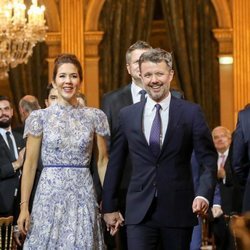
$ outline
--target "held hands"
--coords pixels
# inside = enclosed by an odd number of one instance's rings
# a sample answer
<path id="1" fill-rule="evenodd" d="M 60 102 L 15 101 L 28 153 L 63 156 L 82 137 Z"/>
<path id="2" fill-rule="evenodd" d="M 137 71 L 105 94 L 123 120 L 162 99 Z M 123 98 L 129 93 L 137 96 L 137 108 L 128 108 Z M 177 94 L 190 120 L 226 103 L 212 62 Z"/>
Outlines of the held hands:
<path id="1" fill-rule="evenodd" d="M 117 232 L 119 229 L 119 227 L 123 225 L 124 219 L 120 212 L 114 212 L 110 213 L 105 213 L 103 217 L 107 227 L 107 232 L 108 230 L 113 237 Z"/>
<path id="2" fill-rule="evenodd" d="M 16 249 L 17 247 L 18 246 L 22 246 L 25 238 L 26 237 L 22 234 L 21 234 L 18 228 L 18 226 L 14 226 L 14 231 L 13 236 L 14 240 L 13 244 L 16 244 L 16 248 L 13 249 Z"/>
<path id="3" fill-rule="evenodd" d="M 192 207 L 193 211 L 194 214 L 195 212 L 198 216 L 201 215 L 205 215 L 207 213 L 209 206 L 207 202 L 203 199 L 197 197 L 197 198 L 194 199 Z"/>

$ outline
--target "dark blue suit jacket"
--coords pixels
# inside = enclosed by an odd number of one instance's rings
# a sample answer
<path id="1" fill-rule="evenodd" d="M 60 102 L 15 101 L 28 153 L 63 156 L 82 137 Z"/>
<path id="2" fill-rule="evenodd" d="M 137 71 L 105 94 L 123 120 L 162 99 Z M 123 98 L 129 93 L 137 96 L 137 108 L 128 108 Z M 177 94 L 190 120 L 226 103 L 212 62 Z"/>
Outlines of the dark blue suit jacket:
<path id="1" fill-rule="evenodd" d="M 238 120 L 236 128 L 233 135 L 233 150 L 232 165 L 235 172 L 238 177 L 241 184 L 246 185 L 245 190 L 243 202 L 243 212 L 250 211 L 250 177 L 249 173 L 250 161 L 250 107 L 240 111 L 238 115 Z"/>
<path id="2" fill-rule="evenodd" d="M 168 129 L 163 143 L 160 156 L 157 158 L 153 155 L 149 147 L 143 132 L 142 127 L 143 112 L 145 103 L 138 103 L 121 109 L 118 130 L 112 143 L 110 159 L 106 173 L 103 191 L 103 213 L 117 211 L 117 192 L 125 159 L 129 150 L 132 161 L 133 170 L 127 194 L 125 219 L 127 224 L 137 224 L 141 222 L 145 216 L 155 196 L 157 189 L 157 202 L 161 219 L 162 225 L 167 226 L 183 227 L 197 225 L 197 220 L 196 216 L 192 211 L 192 203 L 195 196 L 192 175 L 192 171 L 190 162 L 193 149 L 194 149 L 199 164 L 203 166 L 203 172 L 200 178 L 200 184 L 196 194 L 212 200 L 216 180 L 217 160 L 217 154 L 212 141 L 211 135 L 199 106 L 189 102 L 172 97 L 170 104 Z"/>
<path id="3" fill-rule="evenodd" d="M 19 170 L 15 172 L 14 171 L 12 164 L 16 159 L 11 154 L 9 149 L 2 136 L 0 134 L 0 215 L 13 215 L 13 206 L 14 202 L 15 192 L 17 192 L 19 184 L 19 178 L 20 174 Z M 22 137 L 22 135 L 13 131 L 12 131 L 17 147 L 18 151 L 19 151 L 25 146 L 25 142 Z"/>

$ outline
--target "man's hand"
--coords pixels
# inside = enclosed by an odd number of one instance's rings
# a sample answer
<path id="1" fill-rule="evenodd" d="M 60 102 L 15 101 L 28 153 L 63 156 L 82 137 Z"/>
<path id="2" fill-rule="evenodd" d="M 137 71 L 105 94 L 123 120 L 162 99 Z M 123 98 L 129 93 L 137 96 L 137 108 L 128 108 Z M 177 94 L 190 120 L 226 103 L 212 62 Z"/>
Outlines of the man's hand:
<path id="1" fill-rule="evenodd" d="M 123 225 L 124 219 L 120 212 L 113 212 L 111 213 L 105 213 L 103 217 L 107 227 L 107 229 L 113 237 L 114 234 L 115 235 L 119 228 L 119 227 Z"/>
<path id="2" fill-rule="evenodd" d="M 20 233 L 17 224 L 15 227 L 14 225 L 14 230 L 13 235 L 14 241 L 17 246 L 22 246 L 23 242 L 24 242 L 25 236 Z"/>
<path id="3" fill-rule="evenodd" d="M 205 215 L 207 213 L 209 206 L 207 202 L 203 199 L 197 197 L 197 198 L 194 199 L 192 207 L 194 213 L 196 213 L 198 215 Z"/>
<path id="4" fill-rule="evenodd" d="M 14 162 L 13 163 L 13 167 L 15 171 L 22 167 L 23 166 L 24 158 L 25 150 L 26 148 L 25 147 L 19 152 L 18 157 L 18 159 Z"/>
<path id="5" fill-rule="evenodd" d="M 213 206 L 211 210 L 214 218 L 218 218 L 219 217 L 223 214 L 223 209 L 222 211 L 221 206 Z"/>
<path id="6" fill-rule="evenodd" d="M 225 169 L 223 167 L 219 169 L 218 168 L 217 174 L 217 178 L 220 179 L 224 179 L 226 175 Z"/>

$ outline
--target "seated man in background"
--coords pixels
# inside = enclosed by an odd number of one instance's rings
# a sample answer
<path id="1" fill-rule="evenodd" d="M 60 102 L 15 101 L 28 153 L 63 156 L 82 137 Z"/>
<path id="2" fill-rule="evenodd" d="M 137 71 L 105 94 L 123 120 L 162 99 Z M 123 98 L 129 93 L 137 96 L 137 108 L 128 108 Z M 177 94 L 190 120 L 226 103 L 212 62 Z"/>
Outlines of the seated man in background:
<path id="1" fill-rule="evenodd" d="M 224 249 L 231 250 L 235 248 L 234 240 L 230 232 L 228 225 L 228 219 L 234 214 L 238 214 L 241 212 L 242 204 L 243 193 L 235 175 L 232 170 L 231 159 L 231 151 L 230 147 L 231 143 L 231 132 L 227 128 L 220 126 L 217 127 L 212 130 L 212 136 L 214 143 L 216 149 L 218 153 L 218 161 L 217 163 L 218 167 L 217 176 L 218 182 L 217 187 L 220 191 L 215 193 L 213 205 L 212 209 L 212 213 L 214 218 L 212 225 L 216 245 L 216 249 Z"/>

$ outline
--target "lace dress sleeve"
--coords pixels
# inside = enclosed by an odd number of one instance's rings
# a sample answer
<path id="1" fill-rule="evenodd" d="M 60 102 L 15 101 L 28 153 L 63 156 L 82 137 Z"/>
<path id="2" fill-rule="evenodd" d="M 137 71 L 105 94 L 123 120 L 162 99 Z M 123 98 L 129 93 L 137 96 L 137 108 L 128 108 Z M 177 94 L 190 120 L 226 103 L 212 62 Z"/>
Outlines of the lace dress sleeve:
<path id="1" fill-rule="evenodd" d="M 100 135 L 103 136 L 108 136 L 110 135 L 110 131 L 108 122 L 107 118 L 105 114 L 102 110 L 98 109 L 96 109 L 94 110 L 95 114 L 95 132 Z"/>
<path id="2" fill-rule="evenodd" d="M 24 138 L 28 136 L 29 135 L 37 136 L 41 136 L 43 131 L 43 126 L 42 111 L 44 110 L 35 110 L 37 111 L 33 111 L 26 120 L 25 122 L 24 137 Z"/>

